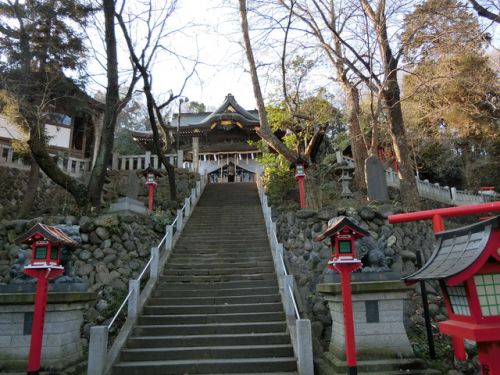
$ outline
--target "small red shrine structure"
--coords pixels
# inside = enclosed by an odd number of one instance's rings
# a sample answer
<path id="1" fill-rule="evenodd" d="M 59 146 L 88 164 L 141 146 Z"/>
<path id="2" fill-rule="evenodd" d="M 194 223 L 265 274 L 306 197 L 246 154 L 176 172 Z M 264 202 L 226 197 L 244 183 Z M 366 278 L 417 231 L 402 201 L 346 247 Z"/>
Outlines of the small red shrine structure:
<path id="1" fill-rule="evenodd" d="M 146 179 L 145 185 L 148 187 L 148 208 L 151 212 L 153 209 L 154 191 L 158 185 L 157 180 L 160 175 L 161 177 L 161 173 L 154 169 L 150 166 L 147 166 L 149 167 L 145 169 L 143 174 Z"/>
<path id="2" fill-rule="evenodd" d="M 432 255 L 420 270 L 404 278 L 407 283 L 412 283 L 423 280 L 439 280 L 448 313 L 449 320 L 439 323 L 440 331 L 445 334 L 462 339 L 468 339 L 476 342 L 483 375 L 500 375 L 500 215 L 469 226 L 436 234 L 437 241 Z"/>
<path id="3" fill-rule="evenodd" d="M 35 299 L 29 357 L 27 370 L 29 374 L 38 374 L 40 370 L 41 352 L 48 291 L 48 279 L 59 276 L 64 272 L 64 268 L 61 264 L 61 246 L 76 246 L 78 243 L 66 235 L 63 231 L 58 228 L 39 223 L 34 226 L 26 233 L 16 239 L 16 242 L 31 245 L 32 249 L 32 257 L 29 265 L 25 266 L 24 273 L 37 279 L 37 283 Z"/>
<path id="4" fill-rule="evenodd" d="M 321 241 L 327 238 L 331 238 L 331 246 L 332 248 L 331 259 L 328 263 L 328 268 L 341 274 L 342 299 L 344 323 L 344 334 L 346 345 L 346 361 L 349 375 L 353 375 L 357 374 L 356 354 L 354 324 L 352 302 L 352 295 L 350 279 L 350 273 L 361 267 L 361 261 L 356 258 L 355 247 L 355 240 L 361 237 L 369 235 L 367 231 L 361 228 L 345 216 L 339 216 L 329 221 L 327 230 L 319 235 L 316 240 Z"/>

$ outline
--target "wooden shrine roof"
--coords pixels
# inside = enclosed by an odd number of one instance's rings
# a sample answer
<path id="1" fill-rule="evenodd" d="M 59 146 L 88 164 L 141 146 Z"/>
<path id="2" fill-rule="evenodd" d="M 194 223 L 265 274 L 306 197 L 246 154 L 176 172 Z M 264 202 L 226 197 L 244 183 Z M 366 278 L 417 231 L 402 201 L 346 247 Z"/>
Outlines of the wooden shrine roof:
<path id="1" fill-rule="evenodd" d="M 493 229 L 500 227 L 500 215 L 491 219 L 482 221 L 475 224 L 454 230 L 445 231 L 437 234 L 433 253 L 420 270 L 404 278 L 405 282 L 412 283 L 421 280 L 437 280 L 448 279 L 463 272 L 473 265 L 481 256 L 485 249 Z"/>
<path id="2" fill-rule="evenodd" d="M 36 223 L 29 231 L 15 239 L 15 243 L 23 243 L 30 244 L 34 241 L 33 237 L 37 232 L 52 243 L 70 246 L 77 246 L 78 242 L 69 237 L 68 235 L 58 228 L 40 223 Z"/>

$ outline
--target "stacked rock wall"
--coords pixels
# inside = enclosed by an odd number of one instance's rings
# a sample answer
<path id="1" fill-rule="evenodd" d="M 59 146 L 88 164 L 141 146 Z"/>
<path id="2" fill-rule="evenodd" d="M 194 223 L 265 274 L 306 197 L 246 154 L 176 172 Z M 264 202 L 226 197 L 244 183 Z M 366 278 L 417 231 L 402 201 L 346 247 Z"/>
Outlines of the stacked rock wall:
<path id="1" fill-rule="evenodd" d="M 397 213 L 395 208 L 390 205 L 342 209 L 327 207 L 316 210 L 300 210 L 293 212 L 281 212 L 273 211 L 273 219 L 277 222 L 278 240 L 284 244 L 287 262 L 296 278 L 298 288 L 312 321 L 315 354 L 319 355 L 326 347 L 325 340 L 330 340 L 331 320 L 328 308 L 322 297 L 316 294 L 316 284 L 328 281 L 332 271 L 327 269 L 327 263 L 330 258 L 331 249 L 328 239 L 321 242 L 315 241 L 316 237 L 326 229 L 328 221 L 332 218 L 341 215 L 348 216 L 369 232 L 371 236 L 356 240 L 356 247 L 357 257 L 363 261 L 363 267 L 362 272 L 386 272 L 390 271 L 405 275 L 415 271 L 416 250 L 421 250 L 425 260 L 431 255 L 434 237 L 431 224 L 427 222 L 417 222 L 394 225 L 389 224 L 387 219 L 389 215 Z M 438 299 L 438 292 L 434 291 Z"/>

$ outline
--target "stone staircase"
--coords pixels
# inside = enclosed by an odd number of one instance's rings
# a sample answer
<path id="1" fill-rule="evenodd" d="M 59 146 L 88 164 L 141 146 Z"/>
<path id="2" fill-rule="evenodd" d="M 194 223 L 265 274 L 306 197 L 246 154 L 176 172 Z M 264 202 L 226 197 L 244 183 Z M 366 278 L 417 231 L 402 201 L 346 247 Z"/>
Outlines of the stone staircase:
<path id="1" fill-rule="evenodd" d="M 209 184 L 184 230 L 150 299 L 147 303 L 113 370 L 113 375 L 198 374 L 236 374 L 253 373 L 294 374 L 298 370 L 286 323 L 256 186 L 252 183 Z"/>

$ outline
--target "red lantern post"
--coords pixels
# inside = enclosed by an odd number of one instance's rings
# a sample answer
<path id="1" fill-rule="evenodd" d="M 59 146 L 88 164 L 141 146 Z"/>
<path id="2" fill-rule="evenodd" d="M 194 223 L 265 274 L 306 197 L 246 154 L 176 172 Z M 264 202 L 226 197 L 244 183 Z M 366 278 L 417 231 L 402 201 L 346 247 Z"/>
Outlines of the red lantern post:
<path id="1" fill-rule="evenodd" d="M 148 190 L 148 208 L 151 212 L 153 210 L 154 192 L 158 184 L 157 183 L 157 178 L 162 175 L 161 174 L 150 166 L 144 171 L 144 175 L 146 179 L 146 183 L 144 184 L 147 186 Z"/>
<path id="2" fill-rule="evenodd" d="M 356 258 L 355 249 L 355 239 L 369 235 L 368 232 L 358 226 L 344 216 L 340 216 L 329 221 L 327 230 L 315 239 L 321 241 L 328 237 L 331 238 L 332 254 L 331 259 L 328 264 L 328 268 L 341 274 L 342 299 L 344 323 L 344 332 L 346 352 L 346 361 L 348 368 L 348 375 L 357 375 L 357 367 L 354 326 L 350 274 L 361 267 L 361 261 Z"/>
<path id="3" fill-rule="evenodd" d="M 307 164 L 302 158 L 300 158 L 292 165 L 295 169 L 295 177 L 298 183 L 300 200 L 300 208 L 302 209 L 306 208 L 306 196 L 304 182 L 304 177 L 306 176 L 306 172 Z"/>
<path id="4" fill-rule="evenodd" d="M 16 242 L 28 244 L 32 245 L 32 257 L 29 265 L 24 268 L 24 273 L 37 279 L 37 285 L 35 299 L 29 357 L 27 370 L 28 374 L 39 374 L 40 368 L 42 344 L 48 292 L 48 282 L 50 278 L 54 278 L 60 275 L 64 272 L 64 268 L 60 263 L 60 258 L 61 246 L 76 246 L 77 242 L 73 240 L 64 233 L 60 229 L 42 224 L 37 224 L 25 234 L 16 239 Z"/>

